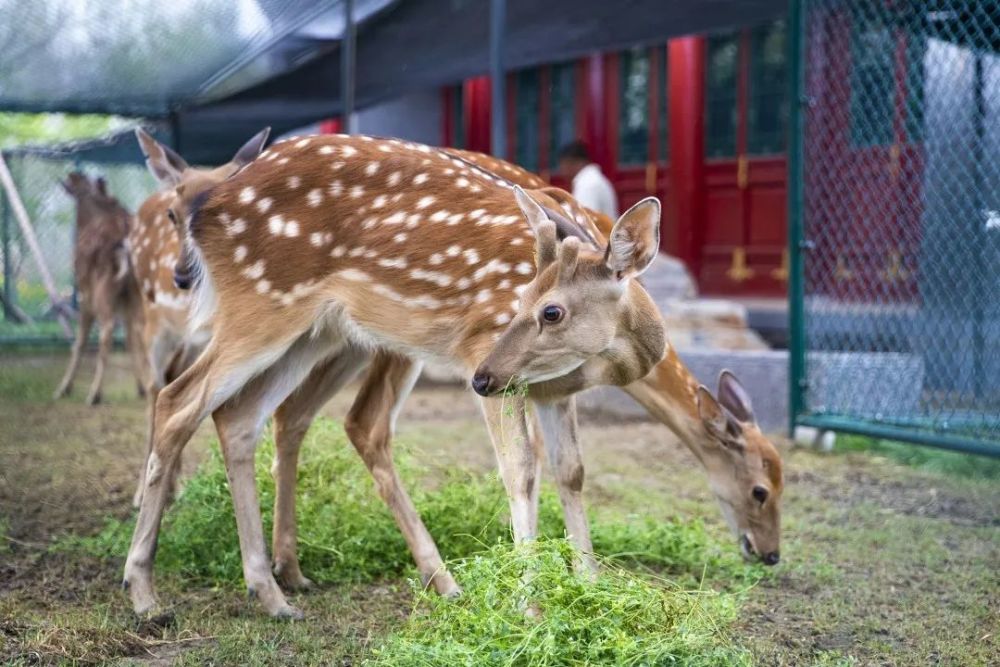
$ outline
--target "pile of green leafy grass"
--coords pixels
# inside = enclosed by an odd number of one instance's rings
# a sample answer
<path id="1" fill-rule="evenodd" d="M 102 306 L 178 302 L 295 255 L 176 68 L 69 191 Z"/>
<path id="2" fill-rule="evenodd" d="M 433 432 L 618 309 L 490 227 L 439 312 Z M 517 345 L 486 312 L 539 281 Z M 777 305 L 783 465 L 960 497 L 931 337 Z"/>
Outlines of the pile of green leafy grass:
<path id="1" fill-rule="evenodd" d="M 417 591 L 415 609 L 406 626 L 389 636 L 374 653 L 374 664 L 399 666 L 446 665 L 699 665 L 750 665 L 750 653 L 732 645 L 723 630 L 735 617 L 737 608 L 735 595 L 702 590 L 685 591 L 659 578 L 641 577 L 607 562 L 596 580 L 574 574 L 569 566 L 576 553 L 565 539 L 539 541 L 513 548 L 501 544 L 483 554 L 455 564 L 454 572 L 465 588 L 462 596 L 450 601 L 428 591 Z"/>
<path id="2" fill-rule="evenodd" d="M 836 450 L 847 452 L 866 452 L 888 458 L 899 463 L 930 472 L 941 473 L 964 478 L 985 480 L 1000 479 L 1000 458 L 991 458 L 908 443 L 874 439 L 869 437 L 847 434 L 840 434 L 837 439 Z"/>
<path id="3" fill-rule="evenodd" d="M 320 418 L 312 428 L 303 449 L 297 494 L 299 554 L 304 573 L 318 583 L 366 581 L 413 572 L 412 558 L 389 511 L 375 491 L 371 478 L 338 422 Z M 221 457 L 214 451 L 189 481 L 165 517 L 157 555 L 157 569 L 178 574 L 194 584 L 241 585 L 242 574 L 234 514 Z M 761 567 L 744 565 L 732 547 L 713 540 L 699 521 L 656 522 L 643 518 L 625 517 L 617 521 L 591 522 L 595 552 L 624 565 L 648 569 L 693 586 L 704 580 L 728 587 L 744 588 L 763 576 Z M 396 443 L 395 459 L 403 481 L 446 560 L 465 558 L 510 541 L 505 491 L 495 475 L 484 475 L 453 467 L 439 474 L 432 489 L 425 481 L 427 471 L 417 464 L 404 443 Z M 64 540 L 61 548 L 79 548 L 101 557 L 125 557 L 132 531 L 133 521 L 110 520 L 97 536 Z M 256 470 L 266 534 L 270 534 L 275 486 L 269 472 L 274 442 L 267 436 L 258 451 Z M 565 535 L 557 494 L 546 488 L 540 498 L 539 535 L 557 538 Z"/>

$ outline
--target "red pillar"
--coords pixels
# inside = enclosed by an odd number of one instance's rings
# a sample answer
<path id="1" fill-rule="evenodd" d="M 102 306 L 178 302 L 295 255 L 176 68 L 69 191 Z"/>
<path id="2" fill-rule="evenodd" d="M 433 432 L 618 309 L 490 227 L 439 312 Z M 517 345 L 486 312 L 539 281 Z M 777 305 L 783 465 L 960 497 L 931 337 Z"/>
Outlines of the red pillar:
<path id="1" fill-rule="evenodd" d="M 666 235 L 663 246 L 669 252 L 685 261 L 694 276 L 698 276 L 700 269 L 700 250 L 703 239 L 705 203 L 704 176 L 704 153 L 705 47 L 704 38 L 691 36 L 669 41 L 670 107 L 669 111 L 672 200 L 666 204 L 672 208 L 673 215 L 666 217 L 675 221 L 671 229 L 663 229 Z"/>
<path id="2" fill-rule="evenodd" d="M 490 119 L 491 97 L 489 76 L 482 76 L 464 81 L 464 95 L 463 93 L 464 115 L 467 123 L 466 128 L 466 147 L 470 150 L 490 153 Z"/>
<path id="3" fill-rule="evenodd" d="M 605 60 L 603 54 L 594 54 L 587 58 L 584 65 L 584 85 L 582 137 L 590 150 L 592 159 L 599 164 L 606 174 L 614 173 L 610 161 L 607 133 L 607 122 Z"/>

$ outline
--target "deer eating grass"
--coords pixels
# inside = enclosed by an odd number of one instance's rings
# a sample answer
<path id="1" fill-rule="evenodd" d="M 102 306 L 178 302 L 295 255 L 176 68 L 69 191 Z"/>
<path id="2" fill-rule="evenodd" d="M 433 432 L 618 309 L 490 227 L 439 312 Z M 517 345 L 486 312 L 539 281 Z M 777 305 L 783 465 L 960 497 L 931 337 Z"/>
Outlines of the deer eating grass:
<path id="1" fill-rule="evenodd" d="M 102 397 L 102 389 L 116 318 L 121 316 L 126 330 L 126 343 L 131 355 L 140 396 L 144 390 L 145 365 L 139 331 L 142 325 L 138 291 L 132 273 L 125 241 L 133 218 L 107 190 L 106 182 L 100 178 L 93 181 L 81 172 L 73 172 L 60 184 L 76 202 L 76 214 L 74 256 L 74 276 L 79 298 L 79 324 L 67 371 L 54 394 L 55 400 L 69 395 L 93 324 L 96 319 L 99 329 L 99 344 L 96 370 L 87 399 L 89 405 L 98 404 Z"/>
<path id="2" fill-rule="evenodd" d="M 142 129 L 137 129 L 136 134 L 151 173 L 167 188 L 150 196 L 139 208 L 136 221 L 129 234 L 129 250 L 136 281 L 140 288 L 143 319 L 142 337 L 149 369 L 146 386 L 148 409 L 147 459 L 151 450 L 156 399 L 163 387 L 182 373 L 194 360 L 204 347 L 210 335 L 206 327 L 190 331 L 188 327 L 190 296 L 186 285 L 175 284 L 175 265 L 181 253 L 181 245 L 176 226 L 170 219 L 170 205 L 174 198 L 173 188 L 182 181 L 212 184 L 221 182 L 258 156 L 268 136 L 268 131 L 259 133 L 238 150 L 230 164 L 220 169 L 194 169 L 176 152 L 158 143 Z M 146 464 L 144 459 L 132 505 L 138 508 L 141 500 Z M 166 484 L 172 488 L 175 484 L 180 462 L 179 456 Z M 170 168 L 159 167 L 163 160 Z"/>
<path id="3" fill-rule="evenodd" d="M 662 356 L 665 344 L 662 322 L 653 302 L 634 279 L 654 257 L 658 243 L 659 203 L 650 197 L 629 210 L 616 223 L 607 246 L 597 253 L 572 236 L 557 244 L 555 226 L 538 200 L 479 167 L 426 146 L 367 137 L 323 136 L 282 142 L 214 188 L 179 179 L 170 211 L 185 240 L 176 273 L 178 281 L 194 281 L 193 327 L 211 321 L 212 338 L 196 363 L 160 392 L 143 495 L 123 580 L 138 614 L 157 608 L 151 573 L 157 533 L 167 495 L 166 474 L 201 420 L 211 413 L 218 431 L 235 508 L 246 583 L 272 616 L 302 615 L 287 603 L 268 566 L 253 472 L 253 452 L 265 420 L 276 408 L 277 476 L 287 505 L 294 490 L 294 456 L 280 445 L 290 413 L 313 411 L 314 396 L 329 396 L 377 350 L 375 362 L 348 418 L 348 431 L 402 529 L 424 580 L 446 595 L 459 591 L 396 475 L 387 446 L 395 417 L 425 358 L 445 361 L 471 375 L 499 339 L 507 355 L 525 360 L 516 370 L 518 382 L 531 384 L 573 372 L 591 382 L 627 384 L 644 376 Z M 524 396 L 480 399 L 509 499 L 515 540 L 528 540 L 536 534 L 539 459 L 526 433 Z M 547 397 L 534 406 L 557 477 L 570 535 L 585 554 L 592 551 L 580 494 L 582 475 L 572 396 Z M 519 312 L 538 317 L 536 329 L 503 333 Z M 537 236 L 541 290 L 531 290 Z M 543 296 L 561 299 L 558 303 L 525 300 Z"/>

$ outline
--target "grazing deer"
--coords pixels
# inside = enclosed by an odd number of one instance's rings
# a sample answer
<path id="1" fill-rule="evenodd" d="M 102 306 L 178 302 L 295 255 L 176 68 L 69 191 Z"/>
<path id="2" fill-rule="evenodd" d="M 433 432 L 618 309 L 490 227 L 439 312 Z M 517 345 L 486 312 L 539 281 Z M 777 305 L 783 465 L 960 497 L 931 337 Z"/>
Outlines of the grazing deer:
<path id="1" fill-rule="evenodd" d="M 138 614 L 156 608 L 152 571 L 157 532 L 167 496 L 166 474 L 201 420 L 212 413 L 220 438 L 235 507 L 246 583 L 273 616 L 301 616 L 286 601 L 268 566 L 254 479 L 253 452 L 266 417 L 278 407 L 276 431 L 281 434 L 284 404 L 308 404 L 316 383 L 338 384 L 377 349 L 374 368 L 354 405 L 366 406 L 348 418 L 348 431 L 399 522 L 423 577 L 445 595 L 459 590 L 395 474 L 387 448 L 393 420 L 424 359 L 442 360 L 472 373 L 498 340 L 508 358 L 519 359 L 518 382 L 540 382 L 572 372 L 589 383 L 628 383 L 643 377 L 664 354 L 664 330 L 654 303 L 634 279 L 654 258 L 658 244 L 659 203 L 650 197 L 621 216 L 600 253 L 584 246 L 575 234 L 557 245 L 556 226 L 538 199 L 470 163 L 423 145 L 364 137 L 326 136 L 284 141 L 221 184 L 211 188 L 180 180 L 170 212 L 185 239 L 176 270 L 178 282 L 194 281 L 193 326 L 210 321 L 213 335 L 201 357 L 159 395 L 143 496 L 123 579 Z M 539 461 L 525 433 L 524 396 L 480 399 L 509 497 L 516 540 L 535 536 Z M 550 396 L 534 405 L 550 457 L 554 460 L 570 536 L 589 553 L 589 534 L 580 499 L 582 476 L 572 396 Z M 495 377 L 480 368 L 476 387 L 484 394 L 500 388 Z M 278 484 L 294 471 L 294 458 L 278 451 Z M 504 327 L 527 312 L 537 325 L 505 334 Z M 532 246 L 537 237 L 537 267 Z"/>
<path id="2" fill-rule="evenodd" d="M 188 330 L 189 302 L 188 285 L 175 283 L 174 269 L 181 250 L 177 229 L 169 217 L 175 187 L 182 181 L 203 183 L 209 185 L 221 182 L 257 157 L 267 139 L 269 131 L 258 133 L 239 150 L 228 164 L 216 169 L 199 169 L 190 167 L 180 155 L 156 141 L 140 127 L 135 133 L 151 172 L 167 189 L 150 196 L 139 208 L 136 221 L 129 234 L 129 250 L 133 269 L 140 289 L 144 323 L 142 334 L 149 370 L 146 387 L 148 410 L 147 458 L 152 446 L 154 411 L 157 398 L 163 387 L 182 373 L 194 360 L 207 342 L 210 332 L 206 329 Z M 133 503 L 136 508 L 140 504 L 146 467 L 144 458 Z M 167 485 L 173 486 L 180 461 L 179 456 Z M 168 162 L 169 169 L 159 167 L 161 160 Z M 160 159 L 149 159 L 152 154 Z"/>
<path id="3" fill-rule="evenodd" d="M 79 324 L 68 368 L 53 398 L 58 399 L 70 393 L 91 328 L 96 318 L 99 328 L 99 342 L 97 366 L 87 401 L 91 406 L 100 403 L 102 388 L 116 317 L 121 316 L 125 325 L 127 347 L 131 353 L 140 396 L 143 391 L 144 363 L 139 331 L 141 320 L 138 292 L 132 273 L 125 244 L 132 216 L 107 190 L 106 182 L 101 178 L 93 181 L 80 172 L 71 172 L 61 185 L 76 202 L 76 215 L 74 257 L 74 275 L 79 297 Z"/>
<path id="4" fill-rule="evenodd" d="M 696 381 L 668 342 L 666 354 L 649 375 L 622 388 L 647 409 L 651 416 L 667 426 L 692 452 L 707 472 L 712 490 L 745 558 L 758 559 L 768 565 L 776 565 L 780 558 L 780 499 L 783 488 L 782 463 L 777 449 L 757 426 L 749 396 L 734 375 L 726 370 L 720 374 L 716 396 Z M 601 242 L 610 235 L 613 223 L 607 216 L 578 205 L 566 191 L 546 186 L 544 179 L 518 166 L 492 156 L 448 147 L 446 152 L 473 163 L 522 187 L 544 191 L 558 202 L 563 211 L 577 223 L 586 227 Z M 544 393 L 544 387 L 536 387 L 534 393 Z M 559 214 L 546 210 L 551 217 Z"/>

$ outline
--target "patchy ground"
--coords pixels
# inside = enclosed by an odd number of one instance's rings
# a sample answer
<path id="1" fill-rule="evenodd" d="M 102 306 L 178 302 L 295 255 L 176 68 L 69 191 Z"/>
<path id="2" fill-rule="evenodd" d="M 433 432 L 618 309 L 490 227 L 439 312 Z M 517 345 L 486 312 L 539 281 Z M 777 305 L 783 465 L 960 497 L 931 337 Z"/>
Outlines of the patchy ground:
<path id="1" fill-rule="evenodd" d="M 93 365 L 85 363 L 75 396 L 55 403 L 49 399 L 66 362 L 63 353 L 0 355 L 0 662 L 22 664 L 69 662 L 98 663 L 121 658 L 143 664 L 351 664 L 363 658 L 372 645 L 407 618 L 413 600 L 404 580 L 330 587 L 294 598 L 308 615 L 307 623 L 289 624 L 267 620 L 239 591 L 195 588 L 178 577 L 160 577 L 161 598 L 176 604 L 176 625 L 165 630 L 136 625 L 117 586 L 121 564 L 51 549 L 52 542 L 65 534 L 92 535 L 108 516 L 126 517 L 143 449 L 144 403 L 135 396 L 125 356 L 114 355 L 105 404 L 90 409 L 82 402 Z M 994 665 L 1000 650 L 1000 486 L 996 478 L 979 480 L 916 470 L 867 453 L 824 455 L 794 449 L 786 454 L 788 475 L 783 562 L 776 574 L 748 592 L 732 640 L 751 649 L 759 664 Z M 588 500 L 599 514 L 701 517 L 721 536 L 720 517 L 694 460 L 660 425 L 585 418 L 581 433 L 586 447 Z M 492 469 L 492 455 L 474 403 L 466 393 L 451 388 L 418 387 L 399 420 L 400 434 L 431 463 L 427 483 L 434 483 L 434 468 L 457 464 L 474 469 Z M 188 449 L 185 468 L 189 473 L 211 444 L 212 432 L 206 425 Z M 325 410 L 331 416 L 342 417 L 352 396 L 348 390 Z"/>

